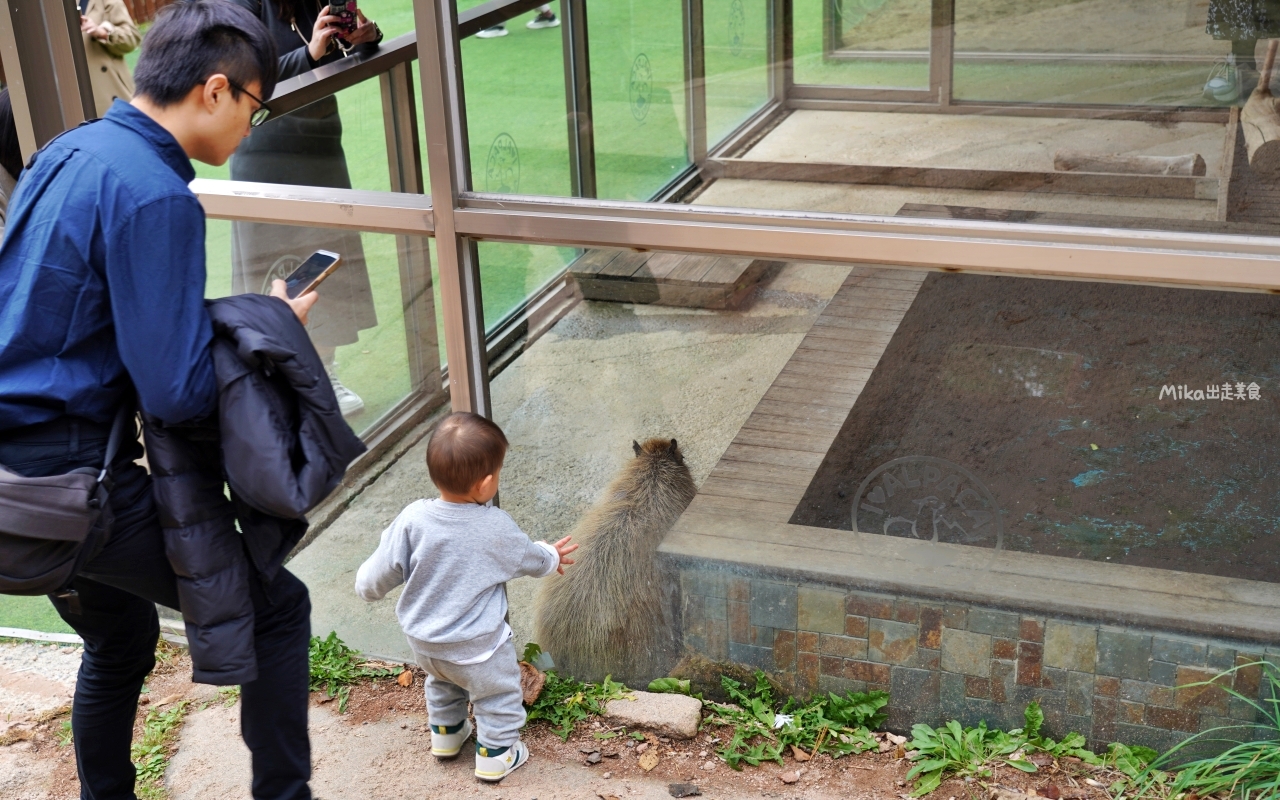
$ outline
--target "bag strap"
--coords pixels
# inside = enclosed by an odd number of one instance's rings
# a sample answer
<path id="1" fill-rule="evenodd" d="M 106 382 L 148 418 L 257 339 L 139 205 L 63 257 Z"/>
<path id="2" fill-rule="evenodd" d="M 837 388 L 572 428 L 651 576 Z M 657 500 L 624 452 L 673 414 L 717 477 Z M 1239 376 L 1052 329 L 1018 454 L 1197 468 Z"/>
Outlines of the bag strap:
<path id="1" fill-rule="evenodd" d="M 96 481 L 100 484 L 106 480 L 109 469 L 120 447 L 126 421 L 133 413 L 133 402 L 126 402 L 119 408 L 114 419 L 106 448 L 104 463 Z"/>

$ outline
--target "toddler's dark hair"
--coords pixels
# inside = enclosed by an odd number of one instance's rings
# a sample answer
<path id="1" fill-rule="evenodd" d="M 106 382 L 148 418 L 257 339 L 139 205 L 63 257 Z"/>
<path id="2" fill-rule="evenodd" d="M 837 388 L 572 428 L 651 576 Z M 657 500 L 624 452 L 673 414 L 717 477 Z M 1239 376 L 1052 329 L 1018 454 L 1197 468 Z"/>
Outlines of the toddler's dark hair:
<path id="1" fill-rule="evenodd" d="M 486 418 L 470 412 L 455 412 L 439 423 L 428 444 L 426 458 L 429 474 L 437 488 L 455 494 L 466 494 L 478 482 L 490 474 L 495 474 L 502 465 L 508 448 L 508 441 L 500 427 Z"/>

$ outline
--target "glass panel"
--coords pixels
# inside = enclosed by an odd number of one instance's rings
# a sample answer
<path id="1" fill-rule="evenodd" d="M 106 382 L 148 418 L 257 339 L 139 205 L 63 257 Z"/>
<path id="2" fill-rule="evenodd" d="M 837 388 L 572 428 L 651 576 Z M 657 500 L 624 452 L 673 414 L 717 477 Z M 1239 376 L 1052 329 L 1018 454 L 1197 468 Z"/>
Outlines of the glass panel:
<path id="1" fill-rule="evenodd" d="M 1223 292 L 902 271 L 883 271 L 860 287 L 845 287 L 823 314 L 824 342 L 883 351 L 863 387 L 852 388 L 856 400 L 791 522 L 870 533 L 1264 581 L 1280 581 L 1280 549 L 1275 542 L 1280 516 L 1280 479 L 1266 466 L 1280 455 L 1276 442 L 1265 433 L 1275 422 L 1277 378 L 1267 342 L 1279 332 L 1280 297 Z"/>
<path id="2" fill-rule="evenodd" d="M 709 147 L 713 147 L 769 99 L 768 46 L 768 3 L 739 0 L 703 0 L 706 89 L 707 138 Z"/>
<path id="3" fill-rule="evenodd" d="M 513 19 L 500 28 L 504 34 L 468 37 L 461 44 L 473 186 L 477 191 L 565 196 L 570 194 L 562 38 L 559 28 L 527 28 L 538 17 L 536 12 Z M 459 3 L 459 11 L 479 4 L 479 0 L 465 0 Z M 552 13 L 558 12 L 558 4 L 551 4 Z"/>
<path id="4" fill-rule="evenodd" d="M 483 306 L 486 331 L 491 333 L 532 296 L 563 272 L 566 266 L 581 252 L 571 248 L 557 248 L 493 242 L 482 242 L 477 245 L 480 262 Z"/>
<path id="5" fill-rule="evenodd" d="M 338 390 L 346 419 L 357 432 L 367 431 L 414 391 L 439 391 L 442 336 L 438 333 L 435 290 L 427 239 L 362 232 L 210 219 L 207 224 L 206 248 L 208 277 L 206 297 L 269 292 L 271 280 L 285 276 L 318 248 L 340 253 L 344 262 L 318 290 L 321 298 L 311 313 L 308 331 L 332 378 L 347 391 Z"/>
<path id="6" fill-rule="evenodd" d="M 1257 79 L 1256 51 L 1259 38 L 1275 35 L 1263 4 L 1174 0 L 1127 0 L 1109 4 L 1059 3 L 1036 0 L 1014 4 L 956 0 L 956 63 L 954 95 L 957 99 L 1029 102 L 1169 105 L 1174 106 L 1218 105 L 1236 100 L 1229 93 L 1245 97 Z M 1214 71 L 1222 72 L 1219 88 L 1207 86 Z M 1226 71 L 1224 58 L 1236 53 L 1233 69 Z M 1240 81 L 1250 85 L 1240 92 Z M 1221 60 L 1224 69 L 1214 69 Z"/>
<path id="7" fill-rule="evenodd" d="M 794 0 L 795 56 L 795 82 L 801 84 L 840 85 L 862 87 L 925 88 L 929 84 L 930 0 Z"/>
<path id="8" fill-rule="evenodd" d="M 680 0 L 654 0 L 645 3 L 613 2 L 591 5 L 588 18 L 598 197 L 606 199 L 647 200 L 687 166 L 682 11 Z"/>

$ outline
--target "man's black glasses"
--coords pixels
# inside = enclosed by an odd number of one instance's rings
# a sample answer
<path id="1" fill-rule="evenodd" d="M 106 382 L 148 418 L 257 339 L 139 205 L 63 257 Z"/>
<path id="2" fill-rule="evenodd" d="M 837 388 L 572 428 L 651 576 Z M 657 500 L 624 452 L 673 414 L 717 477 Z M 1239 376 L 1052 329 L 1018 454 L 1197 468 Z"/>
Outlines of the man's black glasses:
<path id="1" fill-rule="evenodd" d="M 245 94 L 257 103 L 259 107 L 252 114 L 250 120 L 251 127 L 257 127 L 267 121 L 271 114 L 271 110 L 267 107 L 265 102 L 250 92 L 241 85 L 234 81 L 228 79 L 228 84 L 235 89 Z"/>

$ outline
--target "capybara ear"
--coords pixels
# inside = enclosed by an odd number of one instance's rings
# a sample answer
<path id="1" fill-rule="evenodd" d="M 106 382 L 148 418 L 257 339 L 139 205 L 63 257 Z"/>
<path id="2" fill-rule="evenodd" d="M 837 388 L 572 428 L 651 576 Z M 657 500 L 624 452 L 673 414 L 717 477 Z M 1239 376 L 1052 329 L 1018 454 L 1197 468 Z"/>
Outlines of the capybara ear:
<path id="1" fill-rule="evenodd" d="M 677 451 L 677 440 L 673 438 L 670 443 L 668 450 L 668 454 L 675 454 Z"/>
<path id="2" fill-rule="evenodd" d="M 633 440 L 633 448 L 637 457 L 642 453 L 642 449 L 637 440 Z"/>

